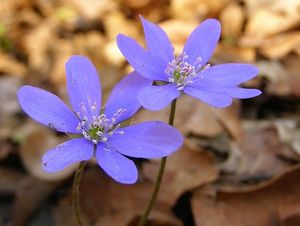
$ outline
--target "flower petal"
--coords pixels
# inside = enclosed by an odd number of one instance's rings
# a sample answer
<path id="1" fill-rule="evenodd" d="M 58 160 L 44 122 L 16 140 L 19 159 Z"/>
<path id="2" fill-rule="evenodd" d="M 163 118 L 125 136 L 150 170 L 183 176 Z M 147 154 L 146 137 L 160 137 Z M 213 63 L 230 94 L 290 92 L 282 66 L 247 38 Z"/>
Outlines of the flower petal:
<path id="1" fill-rule="evenodd" d="M 159 59 L 154 58 L 134 40 L 124 35 L 119 34 L 117 37 L 117 45 L 121 52 L 132 67 L 140 74 L 146 78 L 154 80 L 158 80 L 167 81 L 167 76 L 165 72 L 166 66 L 167 65 L 162 65 Z"/>
<path id="2" fill-rule="evenodd" d="M 230 64 L 222 64 L 213 66 L 200 73 L 203 78 L 194 83 L 193 82 L 193 86 L 224 86 L 222 87 L 230 86 L 234 86 L 238 85 L 255 77 L 256 77 L 259 72 L 258 68 L 252 65 L 248 64 L 228 63 Z"/>
<path id="3" fill-rule="evenodd" d="M 142 106 L 145 108 L 153 111 L 157 111 L 162 109 L 168 105 L 169 103 L 180 95 L 180 93 L 177 89 L 176 85 L 170 83 L 170 84 L 165 85 L 161 86 L 147 86 L 140 89 L 138 93 L 138 98 Z"/>
<path id="4" fill-rule="evenodd" d="M 100 142 L 97 146 L 96 157 L 96 159 L 101 168 L 111 177 L 115 180 L 121 183 L 128 184 L 136 183 L 138 175 L 137 169 L 133 161 L 125 157 L 112 149 L 105 144 Z"/>
<path id="5" fill-rule="evenodd" d="M 188 56 L 187 60 L 190 64 L 194 64 L 199 56 L 200 58 L 201 56 L 201 64 L 202 66 L 206 64 L 212 55 L 215 48 L 216 48 L 218 40 L 219 40 L 221 31 L 221 26 L 218 20 L 214 19 L 207 19 L 200 24 L 190 35 L 184 47 L 183 52 L 185 52 Z"/>
<path id="6" fill-rule="evenodd" d="M 71 104 L 74 110 L 78 114 L 79 112 L 79 117 L 83 120 L 85 116 L 90 122 L 93 115 L 98 116 L 101 108 L 101 88 L 98 74 L 95 67 L 89 59 L 83 56 L 72 56 L 66 64 L 67 82 L 67 86 Z"/>
<path id="7" fill-rule="evenodd" d="M 105 108 L 105 115 L 109 118 L 113 117 L 113 116 L 120 108 L 125 109 L 125 112 L 117 119 L 116 124 L 125 120 L 132 116 L 141 106 L 138 100 L 137 95 L 139 89 L 147 85 L 151 85 L 152 81 L 145 78 L 140 75 L 134 71 L 127 76 L 122 79 L 114 88 L 109 98 Z"/>
<path id="8" fill-rule="evenodd" d="M 214 107 L 222 108 L 227 107 L 232 104 L 232 98 L 228 94 L 222 93 L 220 91 L 220 93 L 208 90 L 201 87 L 186 86 L 183 90 L 184 92 L 185 93 L 194 97 Z"/>
<path id="9" fill-rule="evenodd" d="M 55 95 L 45 90 L 36 87 L 28 86 L 24 86 L 19 89 L 17 94 L 18 100 L 23 110 L 32 118 L 38 122 L 44 125 L 61 132 L 70 133 L 79 133 L 76 129 L 79 122 L 74 113 L 64 104 L 62 100 Z"/>
<path id="10" fill-rule="evenodd" d="M 237 87 L 229 87 L 231 88 L 226 88 L 227 94 L 235 98 L 242 99 L 250 98 L 255 97 L 261 94 L 262 92 L 260 90 L 256 89 L 252 89 Z"/>
<path id="11" fill-rule="evenodd" d="M 179 131 L 175 128 L 163 122 L 155 121 L 150 121 L 127 127 L 121 128 L 109 138 L 108 143 L 112 147 L 117 151 L 125 155 L 133 157 L 144 158 L 158 158 L 170 155 L 172 153 L 178 149 L 183 143 L 183 138 Z M 123 131 L 122 133 L 118 133 L 118 131 Z"/>
<path id="12" fill-rule="evenodd" d="M 91 158 L 93 154 L 93 144 L 89 141 L 83 138 L 78 138 L 76 139 L 72 139 L 64 143 L 59 145 L 53 149 L 47 151 L 44 155 L 42 159 L 43 164 L 43 168 L 46 172 L 53 173 L 62 170 L 68 166 L 74 163 L 87 160 Z"/>
<path id="13" fill-rule="evenodd" d="M 159 60 L 159 61 L 162 65 L 162 66 L 166 68 L 168 64 L 168 62 L 172 61 L 174 57 L 174 49 L 165 31 L 155 24 L 147 20 L 142 17 L 140 17 L 143 25 L 146 43 L 149 51 L 152 56 Z"/>
<path id="14" fill-rule="evenodd" d="M 232 97 L 235 98 L 241 99 L 250 98 L 260 95 L 262 93 L 260 90 L 256 89 L 252 89 L 237 87 L 208 87 L 204 90 L 217 93 L 222 93 Z"/>

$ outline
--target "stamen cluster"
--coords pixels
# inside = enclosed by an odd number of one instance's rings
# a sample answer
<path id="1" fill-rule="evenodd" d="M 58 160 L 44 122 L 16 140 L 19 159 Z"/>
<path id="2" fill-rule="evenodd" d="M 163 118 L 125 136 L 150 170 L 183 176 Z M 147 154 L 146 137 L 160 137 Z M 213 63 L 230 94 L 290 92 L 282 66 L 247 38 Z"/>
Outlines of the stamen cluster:
<path id="1" fill-rule="evenodd" d="M 168 81 L 173 83 L 176 84 L 178 90 L 183 90 L 184 87 L 189 84 L 192 84 L 195 77 L 199 75 L 199 72 L 209 67 L 209 65 L 205 65 L 203 68 L 201 64 L 202 58 L 200 57 L 199 56 L 193 66 L 187 62 L 188 56 L 188 55 L 184 52 L 174 58 L 175 59 L 170 62 L 169 62 L 167 67 L 165 71 L 169 76 Z"/>
<path id="2" fill-rule="evenodd" d="M 92 122 L 90 123 L 85 119 L 86 117 L 78 124 L 77 129 L 77 130 L 81 132 L 84 137 L 89 140 L 96 144 L 99 142 L 106 142 L 109 136 L 112 136 L 115 132 L 123 134 L 125 132 L 121 131 L 115 131 L 120 127 L 120 123 L 116 125 L 117 119 L 127 110 L 123 109 L 119 109 L 113 116 L 113 117 L 109 119 L 105 114 L 101 114 L 98 116 L 92 116 Z"/>

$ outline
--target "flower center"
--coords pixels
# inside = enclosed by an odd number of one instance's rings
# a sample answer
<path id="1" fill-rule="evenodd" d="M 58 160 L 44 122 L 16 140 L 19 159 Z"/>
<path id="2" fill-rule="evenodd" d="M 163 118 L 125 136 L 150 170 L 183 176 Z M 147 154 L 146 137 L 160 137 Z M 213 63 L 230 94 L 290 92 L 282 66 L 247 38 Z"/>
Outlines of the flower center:
<path id="1" fill-rule="evenodd" d="M 201 65 L 202 57 L 198 57 L 194 64 L 192 65 L 187 62 L 188 55 L 184 52 L 174 58 L 175 59 L 170 62 L 169 62 L 167 67 L 165 71 L 169 76 L 168 80 L 172 83 L 176 84 L 178 91 L 183 90 L 184 87 L 189 84 L 192 84 L 194 79 L 199 76 L 200 76 L 200 72 L 208 68 L 210 65 L 208 64 L 204 66 Z"/>
<path id="2" fill-rule="evenodd" d="M 81 132 L 84 137 L 85 138 L 91 141 L 95 144 L 99 142 L 106 142 L 110 136 L 111 136 L 115 133 L 119 133 L 123 134 L 125 132 L 121 131 L 115 131 L 120 127 L 120 123 L 116 124 L 117 119 L 127 110 L 124 109 L 119 109 L 113 116 L 113 117 L 109 119 L 105 114 L 100 114 L 98 117 L 94 116 L 92 118 L 92 122 L 88 123 L 86 119 L 84 119 L 78 124 L 77 129 L 77 130 Z"/>

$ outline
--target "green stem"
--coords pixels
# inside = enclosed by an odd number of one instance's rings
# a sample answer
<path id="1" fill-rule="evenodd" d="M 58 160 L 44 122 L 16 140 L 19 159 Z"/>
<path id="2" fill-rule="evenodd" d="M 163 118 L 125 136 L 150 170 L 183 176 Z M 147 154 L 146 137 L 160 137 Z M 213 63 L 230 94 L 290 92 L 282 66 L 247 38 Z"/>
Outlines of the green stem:
<path id="1" fill-rule="evenodd" d="M 146 208 L 141 218 L 140 219 L 138 226 L 145 226 L 149 215 L 152 209 L 158 195 L 164 172 L 166 163 L 167 157 L 163 157 L 160 163 L 160 167 L 157 175 L 153 191 L 152 191 L 150 199 Z M 169 125 L 173 125 L 174 123 L 175 114 L 176 106 L 176 100 L 178 99 L 176 99 L 172 101 L 170 113 L 169 118 Z"/>
<path id="2" fill-rule="evenodd" d="M 77 225 L 79 226 L 83 226 L 83 225 L 81 217 L 80 205 L 79 192 L 79 187 L 83 171 L 85 166 L 85 162 L 80 162 L 80 164 L 76 171 L 74 178 L 73 185 L 72 202 L 74 213 L 77 221 Z"/>

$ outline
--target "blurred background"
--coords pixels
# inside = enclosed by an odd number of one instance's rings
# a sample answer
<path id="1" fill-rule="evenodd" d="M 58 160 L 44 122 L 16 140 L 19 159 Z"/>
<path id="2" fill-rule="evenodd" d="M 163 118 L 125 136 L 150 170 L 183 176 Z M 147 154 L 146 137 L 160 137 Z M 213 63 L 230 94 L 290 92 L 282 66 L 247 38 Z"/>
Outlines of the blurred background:
<path id="1" fill-rule="evenodd" d="M 87 0 L 0 0 L 0 226 L 75 226 L 71 205 L 72 177 L 76 165 L 56 174 L 46 174 L 41 169 L 41 157 L 45 151 L 67 139 L 65 135 L 55 133 L 33 121 L 22 112 L 16 99 L 16 91 L 25 83 L 49 90 L 67 101 L 64 63 L 72 54 L 81 54 L 90 58 L 99 70 L 105 100 L 114 84 L 132 70 L 116 46 L 116 35 L 122 33 L 134 38 L 143 44 L 143 35 L 139 15 L 160 25 L 168 34 L 178 53 L 180 52 L 188 35 L 205 18 L 218 18 L 222 25 L 222 37 L 210 63 L 241 62 L 255 64 L 260 70 L 259 76 L 243 85 L 262 89 L 263 95 L 253 99 L 234 102 L 231 107 L 224 109 L 214 109 L 189 97 L 182 97 L 177 106 L 175 124 L 186 136 L 185 145 L 169 158 L 161 191 L 148 225 L 155 226 L 300 226 L 300 23 L 300 0 Z M 86 225 L 105 226 L 135 226 L 152 189 L 159 162 L 138 159 L 139 179 L 138 184 L 127 186 L 112 181 L 92 160 L 85 171 L 81 185 L 81 203 Z M 169 109 L 157 113 L 141 110 L 133 119 L 133 123 L 153 119 L 167 121 Z"/>

